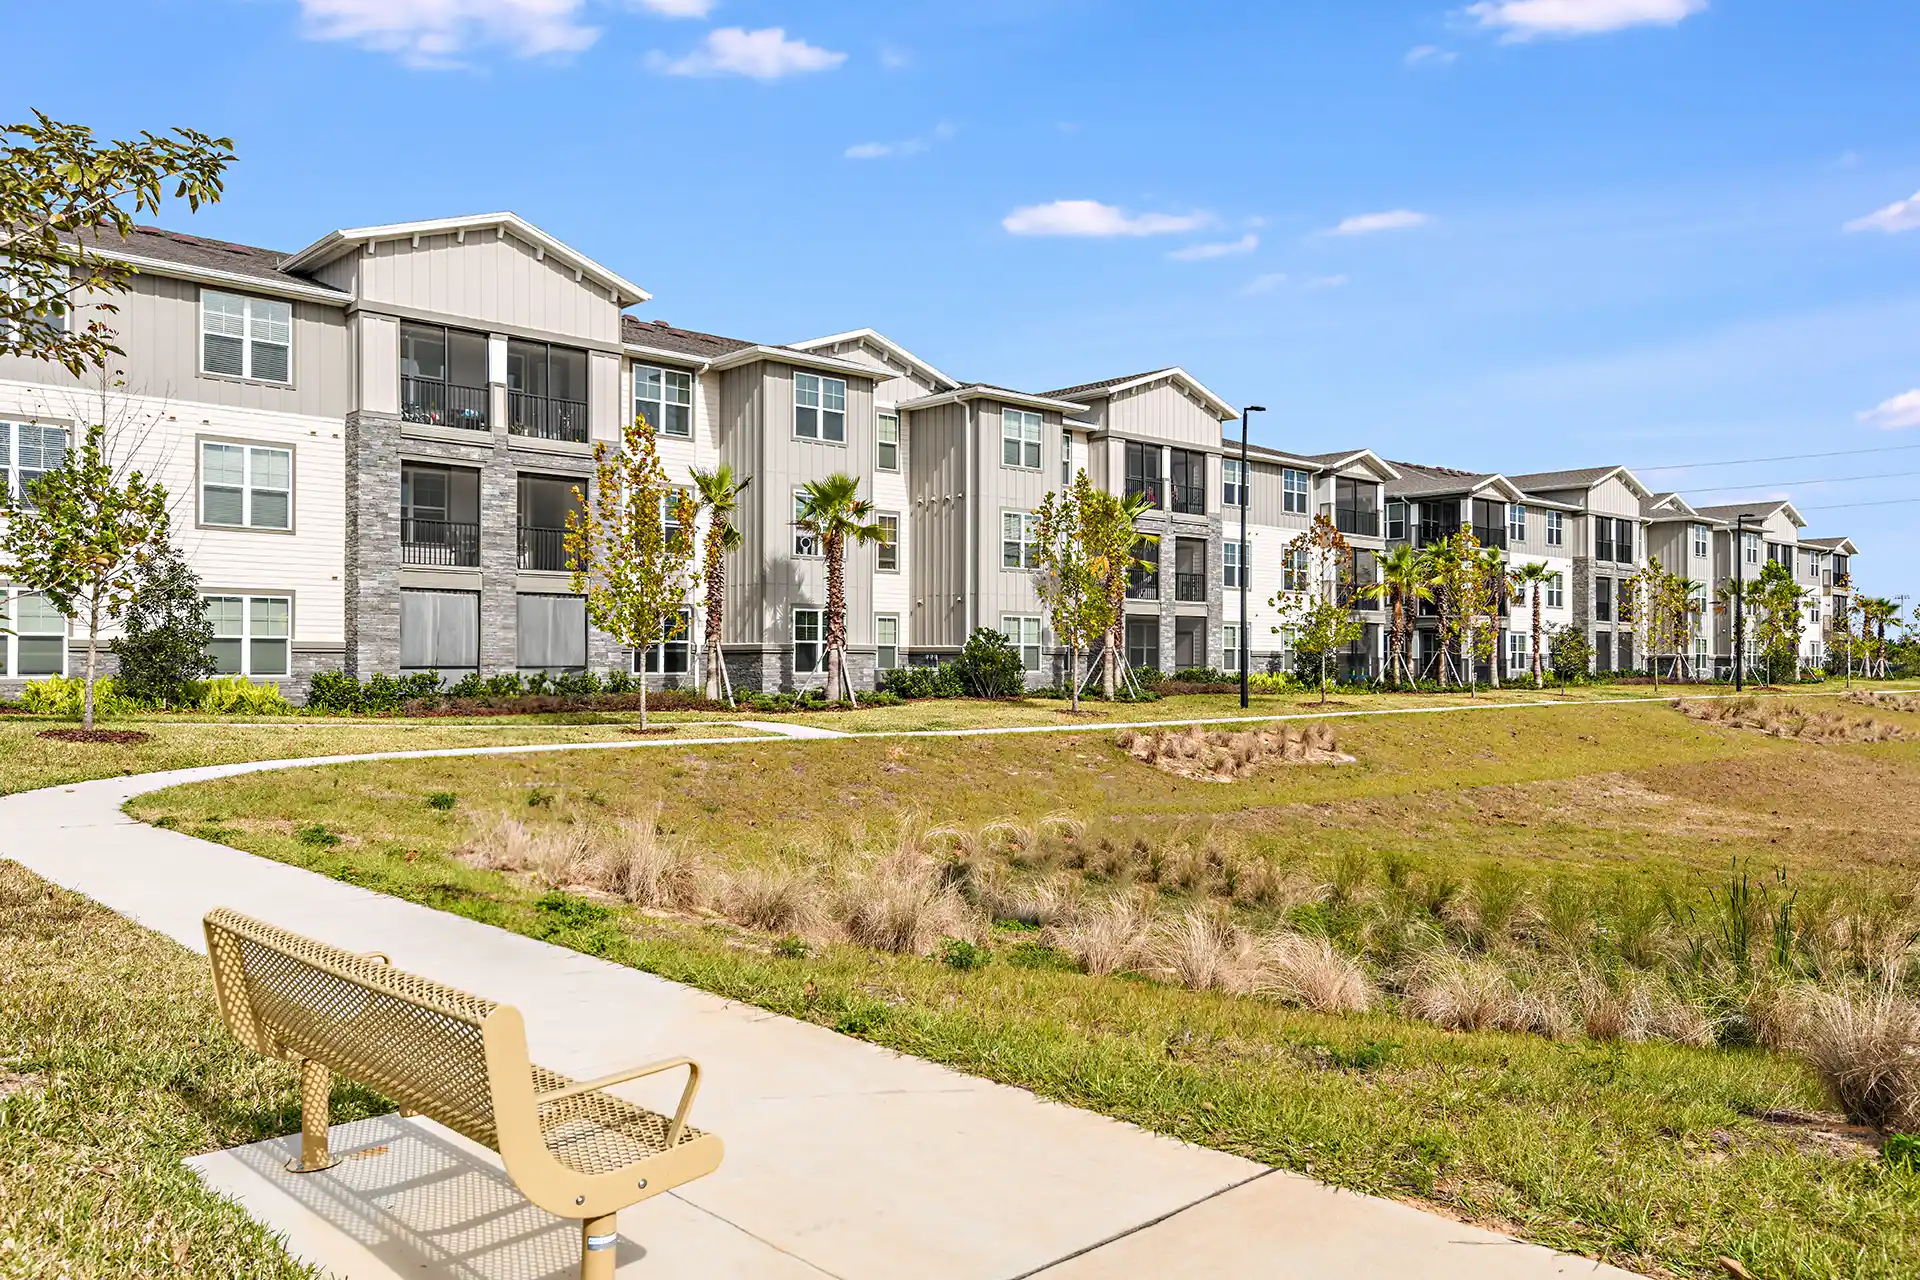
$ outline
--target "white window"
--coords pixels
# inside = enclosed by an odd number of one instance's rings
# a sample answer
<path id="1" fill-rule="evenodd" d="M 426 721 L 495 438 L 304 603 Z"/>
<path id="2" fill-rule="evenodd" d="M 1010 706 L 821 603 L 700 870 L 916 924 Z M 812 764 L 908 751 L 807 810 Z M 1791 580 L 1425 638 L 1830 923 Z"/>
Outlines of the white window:
<path id="1" fill-rule="evenodd" d="M 1243 480 L 1243 465 L 1238 458 L 1223 458 L 1222 509 L 1237 509 L 1246 495 Z"/>
<path id="2" fill-rule="evenodd" d="M 1223 626 L 1222 650 L 1222 669 L 1231 672 L 1238 672 L 1240 668 L 1240 630 L 1237 623 L 1228 623 Z"/>
<path id="3" fill-rule="evenodd" d="M 1073 473 L 1073 436 L 1071 432 L 1062 432 L 1062 484 L 1063 490 L 1072 485 Z"/>
<path id="4" fill-rule="evenodd" d="M 1703 660 L 1709 656 L 1709 642 L 1705 635 L 1700 635 L 1695 638 L 1694 648 L 1696 657 Z"/>
<path id="5" fill-rule="evenodd" d="M 1564 545 L 1565 526 L 1564 513 L 1556 511 L 1549 511 L 1546 515 L 1546 543 L 1550 546 L 1559 546 Z"/>
<path id="6" fill-rule="evenodd" d="M 796 674 L 814 673 L 823 670 L 822 610 L 817 609 L 793 609 L 792 616 L 794 651 L 794 669 Z"/>
<path id="7" fill-rule="evenodd" d="M 882 413 L 877 416 L 876 433 L 876 469 L 881 471 L 896 472 L 900 469 L 900 423 L 898 415 L 893 413 Z"/>
<path id="8" fill-rule="evenodd" d="M 845 440 L 846 385 L 845 380 L 796 371 L 794 375 L 795 435 L 802 438 L 839 443 Z"/>
<path id="9" fill-rule="evenodd" d="M 691 671 L 691 643 L 693 620 L 691 609 L 682 609 L 676 614 L 675 625 L 669 628 L 670 636 L 634 654 L 635 670 L 647 674 L 684 675 Z"/>
<path id="10" fill-rule="evenodd" d="M 1821 620 L 1821 613 L 1819 600 L 1817 596 L 1810 599 L 1809 610 L 1809 622 L 1813 624 L 1818 624 Z"/>
<path id="11" fill-rule="evenodd" d="M 894 513 L 878 513 L 874 519 L 883 534 L 876 548 L 876 570 L 883 572 L 899 572 L 899 546 L 900 516 Z"/>
<path id="12" fill-rule="evenodd" d="M 805 499 L 802 491 L 794 490 L 794 517 L 793 554 L 797 557 L 818 557 L 823 554 L 818 535 L 813 531 L 802 526 L 800 522 L 804 517 Z"/>
<path id="13" fill-rule="evenodd" d="M 291 450 L 202 440 L 200 458 L 200 523 L 207 525 L 280 530 L 291 529 L 292 454 Z"/>
<path id="14" fill-rule="evenodd" d="M 201 294 L 202 342 L 201 370 L 205 373 L 281 383 L 291 381 L 291 303 L 205 290 Z"/>
<path id="15" fill-rule="evenodd" d="M 1223 543 L 1223 586 L 1229 589 L 1237 589 L 1243 584 L 1240 568 L 1241 544 L 1236 540 L 1228 540 Z M 1251 543 L 1247 548 L 1249 565 L 1251 557 Z"/>
<path id="16" fill-rule="evenodd" d="M 290 632 L 291 600 L 285 597 L 229 595 L 211 595 L 204 598 L 206 614 L 214 634 L 207 651 L 218 675 L 240 675 L 250 677 L 284 677 L 290 674 Z"/>
<path id="17" fill-rule="evenodd" d="M 899 616 L 890 614 L 875 616 L 876 664 L 879 670 L 891 670 L 899 667 Z"/>
<path id="18" fill-rule="evenodd" d="M 1549 578 L 1545 584 L 1546 590 L 1545 606 L 1556 610 L 1564 607 L 1564 580 L 1562 574 L 1556 573 Z"/>
<path id="19" fill-rule="evenodd" d="M 1283 512 L 1305 514 L 1309 511 L 1309 478 L 1307 472 L 1284 467 L 1281 474 L 1282 480 Z"/>
<path id="20" fill-rule="evenodd" d="M 1002 630 L 1008 641 L 1021 655 L 1023 669 L 1030 672 L 1038 672 L 1041 668 L 1042 638 L 1042 620 L 1036 616 L 1019 616 L 1005 615 L 1002 620 Z"/>
<path id="21" fill-rule="evenodd" d="M 0 583 L 0 676 L 25 678 L 66 674 L 68 620 L 41 594 L 8 588 Z"/>
<path id="22" fill-rule="evenodd" d="M 1282 587 L 1283 591 L 1304 592 L 1309 588 L 1309 573 L 1307 552 L 1302 548 L 1289 548 L 1285 554 L 1283 565 L 1283 578 Z"/>
<path id="23" fill-rule="evenodd" d="M 1038 470 L 1041 466 L 1041 446 L 1043 421 L 1040 413 L 1005 407 L 1002 413 L 1003 441 L 1003 464 Z"/>
<path id="24" fill-rule="evenodd" d="M 1038 540 L 1039 518 L 1032 513 L 1003 512 L 1003 569 L 1036 569 L 1040 567 L 1040 548 Z"/>
<path id="25" fill-rule="evenodd" d="M 1527 535 L 1527 506 L 1516 503 L 1508 506 L 1508 537 L 1510 543 L 1525 543 Z"/>
<path id="26" fill-rule="evenodd" d="M 1701 524 L 1693 524 L 1691 528 L 1692 557 L 1704 559 L 1709 556 L 1710 552 L 1708 526 Z"/>
<path id="27" fill-rule="evenodd" d="M 69 444 L 69 433 L 65 426 L 50 426 L 36 423 L 0 421 L 0 506 L 27 499 L 27 487 L 48 471 L 62 466 Z"/>
<path id="28" fill-rule="evenodd" d="M 1517 631 L 1508 632 L 1509 668 L 1514 671 L 1528 667 L 1529 649 L 1529 633 Z"/>
<path id="29" fill-rule="evenodd" d="M 633 371 L 636 415 L 643 416 L 662 436 L 691 437 L 692 389 L 692 375 L 682 371 L 636 364 Z"/>
<path id="30" fill-rule="evenodd" d="M 1387 502 L 1387 536 L 1389 540 L 1396 541 L 1406 540 L 1407 534 L 1408 503 L 1401 499 Z"/>
<path id="31" fill-rule="evenodd" d="M 1759 535 L 1751 533 L 1742 534 L 1743 556 L 1746 565 L 1758 565 L 1760 556 L 1760 540 Z"/>
<path id="32" fill-rule="evenodd" d="M 587 665 L 587 628 L 584 598 L 580 596 L 538 593 L 521 593 L 516 596 L 516 668 L 521 671 L 584 671 Z"/>
<path id="33" fill-rule="evenodd" d="M 400 665 L 403 671 L 462 672 L 476 670 L 479 664 L 479 593 L 420 589 L 401 590 Z"/>

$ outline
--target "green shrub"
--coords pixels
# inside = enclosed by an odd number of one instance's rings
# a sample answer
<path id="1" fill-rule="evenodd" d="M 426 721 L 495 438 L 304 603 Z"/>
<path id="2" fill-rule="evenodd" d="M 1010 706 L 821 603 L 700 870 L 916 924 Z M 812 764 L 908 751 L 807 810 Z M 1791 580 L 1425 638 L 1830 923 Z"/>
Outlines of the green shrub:
<path id="1" fill-rule="evenodd" d="M 430 808 L 443 812 L 452 810 L 455 806 L 457 798 L 455 793 L 442 791 L 431 793 L 427 798 L 426 802 Z"/>
<path id="2" fill-rule="evenodd" d="M 789 959 L 806 959 L 811 953 L 812 947 L 805 939 L 795 934 L 789 934 L 775 942 L 772 949 L 776 956 Z"/>
<path id="3" fill-rule="evenodd" d="M 177 548 L 170 541 L 161 552 L 142 564 L 134 594 L 123 621 L 123 632 L 109 646 L 117 659 L 116 684 L 129 697 L 145 705 L 159 707 L 190 707 L 196 702 L 200 681 L 214 672 L 214 663 L 207 653 L 214 634 L 198 579 Z"/>
<path id="4" fill-rule="evenodd" d="M 1882 1158 L 1890 1167 L 1904 1171 L 1920 1173 L 1920 1135 L 1904 1134 L 1891 1134 L 1886 1137 L 1882 1146 Z"/>
<path id="5" fill-rule="evenodd" d="M 339 714 L 357 714 L 363 710 L 363 697 L 359 680 L 340 671 L 317 672 L 311 679 L 306 706 L 310 712 Z"/>
<path id="6" fill-rule="evenodd" d="M 910 666 L 895 668 L 884 672 L 879 682 L 880 691 L 902 699 L 911 700 L 935 697 L 935 668 Z"/>
<path id="7" fill-rule="evenodd" d="M 1025 693 L 1025 674 L 1020 653 L 1000 631 L 987 627 L 980 627 L 970 636 L 954 664 L 968 693 L 980 698 L 1012 698 Z"/>
<path id="8" fill-rule="evenodd" d="M 28 682 L 22 692 L 21 703 L 30 713 L 78 719 L 82 715 L 85 684 L 83 678 L 52 676 Z M 132 715 L 148 709 L 143 703 L 124 694 L 112 676 L 96 680 L 94 694 L 96 718 L 107 718 Z"/>
<path id="9" fill-rule="evenodd" d="M 946 938 L 941 942 L 940 953 L 942 962 L 951 968 L 964 971 L 982 968 L 990 963 L 992 956 L 989 950 L 964 939 Z"/>
<path id="10" fill-rule="evenodd" d="M 341 837 L 321 824 L 313 824 L 297 828 L 295 838 L 301 845 L 312 848 L 326 848 L 340 844 Z"/>
<path id="11" fill-rule="evenodd" d="M 226 715 L 271 716 L 292 714 L 295 709 L 287 700 L 277 683 L 252 683 L 242 676 L 234 675 L 207 681 L 202 687 L 198 708 L 203 712 Z"/>

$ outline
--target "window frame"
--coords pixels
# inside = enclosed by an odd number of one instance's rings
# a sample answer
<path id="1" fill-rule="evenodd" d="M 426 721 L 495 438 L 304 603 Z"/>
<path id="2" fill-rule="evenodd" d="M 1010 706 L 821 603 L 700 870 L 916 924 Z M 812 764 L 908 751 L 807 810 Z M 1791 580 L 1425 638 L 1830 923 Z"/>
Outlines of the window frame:
<path id="1" fill-rule="evenodd" d="M 1243 469 L 1240 458 L 1223 456 L 1221 499 L 1223 512 L 1235 512 L 1239 510 L 1243 500 L 1243 493 L 1250 498 L 1250 487 L 1244 482 L 1245 474 L 1251 470 L 1250 463 Z"/>
<path id="2" fill-rule="evenodd" d="M 0 418 L 0 431 L 4 431 L 5 439 L 0 442 L 0 511 L 27 503 L 25 468 L 20 461 L 20 451 L 23 444 L 22 431 L 31 428 L 41 436 L 39 447 L 44 453 L 46 432 L 59 432 L 63 438 L 60 448 L 60 461 L 49 467 L 42 456 L 42 465 L 34 470 L 34 480 L 61 466 L 73 447 L 74 427 L 66 423 L 48 423 L 14 417 Z"/>
<path id="3" fill-rule="evenodd" d="M 631 367 L 633 406 L 636 416 L 644 413 L 659 435 L 675 439 L 691 439 L 694 434 L 695 375 L 689 371 L 670 366 L 636 362 Z M 660 397 L 643 401 L 641 391 L 643 373 L 660 375 Z M 675 431 L 668 428 L 666 411 L 669 406 L 685 410 L 685 431 Z M 674 378 L 685 380 L 685 402 L 667 399 Z M 646 413 L 642 404 L 658 406 L 658 413 Z"/>
<path id="4" fill-rule="evenodd" d="M 1563 547 L 1565 543 L 1565 513 L 1558 511 L 1547 511 L 1546 516 L 1546 531 L 1545 544 L 1550 547 Z"/>
<path id="5" fill-rule="evenodd" d="M 632 674 L 647 676 L 683 676 L 691 678 L 693 674 L 693 633 L 696 611 L 690 606 L 677 610 L 676 615 L 683 623 L 678 634 L 671 639 L 663 638 L 650 645 L 632 651 L 631 662 Z M 684 665 L 674 670 L 667 669 L 667 657 L 676 652 L 684 659 Z"/>
<path id="6" fill-rule="evenodd" d="M 1070 430 L 1063 430 L 1061 434 L 1062 450 L 1062 489 L 1064 490 L 1072 485 L 1073 479 L 1073 464 L 1074 436 Z"/>
<path id="7" fill-rule="evenodd" d="M 1037 411 L 1010 406 L 1002 406 L 1002 466 L 1031 471 L 1044 470 L 1043 446 L 1045 422 L 1043 414 Z M 1011 450 L 1016 456 L 1016 460 L 1009 460 L 1007 455 Z"/>
<path id="8" fill-rule="evenodd" d="M 1038 615 L 1002 614 L 1001 619 L 1001 633 L 1021 655 L 1023 671 L 1030 673 L 1040 673 L 1044 659 L 1044 620 Z"/>
<path id="9" fill-rule="evenodd" d="M 1002 569 L 1012 571 L 1031 571 L 1040 569 L 1039 517 L 1032 512 L 1002 509 Z M 1007 563 L 1009 550 L 1015 551 L 1015 563 Z M 1017 536 L 1007 537 L 1010 531 Z M 1017 520 L 1017 525 L 1009 524 Z"/>
<path id="10" fill-rule="evenodd" d="M 793 414 L 791 427 L 794 438 L 821 444 L 846 445 L 848 385 L 846 379 L 807 370 L 794 369 L 792 381 Z M 815 433 L 809 434 L 801 430 L 802 410 L 811 410 L 815 416 Z M 838 417 L 839 431 L 837 436 L 827 434 L 827 426 L 831 417 Z M 812 404 L 802 402 L 803 383 L 811 383 Z M 838 409 L 828 407 L 837 386 Z"/>
<path id="11" fill-rule="evenodd" d="M 1289 467 L 1282 467 L 1281 474 L 1282 511 L 1286 514 L 1310 515 L 1311 511 L 1311 477 L 1308 471 Z"/>
<path id="12" fill-rule="evenodd" d="M 824 559 L 824 549 L 818 534 L 802 527 L 800 523 L 802 516 L 803 490 L 796 487 L 793 491 L 793 513 L 791 525 L 793 533 L 792 554 L 795 559 Z"/>
<path id="13" fill-rule="evenodd" d="M 816 607 L 795 607 L 790 612 L 790 634 L 792 649 L 793 671 L 796 676 L 825 673 L 825 649 L 824 610 Z M 811 618 L 813 630 L 813 639 L 802 640 L 800 635 L 802 616 Z M 803 644 L 811 647 L 813 651 L 810 665 L 801 665 L 801 649 Z"/>
<path id="14" fill-rule="evenodd" d="M 1222 670 L 1238 674 L 1239 669 L 1240 651 L 1239 624 L 1235 622 L 1223 622 L 1222 627 Z"/>
<path id="15" fill-rule="evenodd" d="M 297 491 L 298 451 L 294 444 L 229 437 L 201 435 L 195 437 L 195 525 L 200 529 L 281 535 L 291 535 L 297 532 Z M 209 446 L 226 449 L 235 448 L 242 450 L 241 523 L 229 523 L 207 519 L 207 450 Z M 287 505 L 287 522 L 285 526 L 252 524 L 256 492 L 277 493 L 282 491 L 254 484 L 254 466 L 256 453 L 278 453 L 287 456 L 287 485 L 284 491 Z M 222 484 L 214 487 L 229 489 L 234 486 Z"/>
<path id="16" fill-rule="evenodd" d="M 1404 499 L 1390 499 L 1385 503 L 1386 511 L 1386 536 L 1388 541 L 1408 541 L 1409 502 Z"/>
<path id="17" fill-rule="evenodd" d="M 1222 587 L 1227 590 L 1237 590 L 1241 587 L 1239 558 L 1241 549 L 1241 544 L 1238 538 L 1223 538 L 1222 543 Z M 1250 567 L 1252 557 L 1252 542 L 1249 538 L 1247 545 L 1247 562 Z"/>
<path id="18" fill-rule="evenodd" d="M 1704 559 L 1711 555 L 1711 536 L 1709 526 L 1699 523 L 1695 523 L 1690 526 L 1689 538 L 1691 555 L 1695 558 Z"/>
<path id="19" fill-rule="evenodd" d="M 899 554 L 900 544 L 901 515 L 895 511 L 875 512 L 874 523 L 883 529 L 883 537 L 875 546 L 875 572 L 897 574 L 901 571 Z M 884 536 L 890 521 L 891 537 Z"/>
<path id="20" fill-rule="evenodd" d="M 1516 543 L 1524 544 L 1527 540 L 1528 509 L 1526 503 L 1509 503 L 1507 510 L 1507 533 L 1509 544 Z"/>
<path id="21" fill-rule="evenodd" d="M 293 648 L 295 628 L 295 593 L 203 587 L 200 594 L 203 610 L 214 601 L 238 601 L 240 628 L 238 635 L 214 634 L 213 642 L 238 641 L 239 665 L 234 671 L 215 671 L 218 675 L 239 676 L 248 680 L 287 680 L 293 678 Z M 254 611 L 255 603 L 270 604 L 277 602 L 285 606 L 285 635 L 256 634 Z M 263 672 L 255 670 L 254 655 L 256 643 L 270 643 L 277 641 L 285 645 L 285 670 L 280 672 Z"/>
<path id="22" fill-rule="evenodd" d="M 882 671 L 898 669 L 901 665 L 900 624 L 900 615 L 896 613 L 879 613 L 874 615 L 874 630 L 876 657 L 876 669 Z M 891 642 L 882 638 L 882 623 L 891 623 L 893 630 Z M 889 658 L 888 650 L 892 651 Z"/>
<path id="23" fill-rule="evenodd" d="M 876 413 L 875 445 L 875 470 L 881 472 L 896 473 L 901 470 L 902 437 L 900 414 L 894 410 L 883 410 Z M 884 450 L 891 448 L 893 452 L 891 464 L 884 460 Z M 888 441 L 886 425 L 892 423 L 892 439 Z"/>
<path id="24" fill-rule="evenodd" d="M 1556 571 L 1545 583 L 1546 590 L 1544 607 L 1551 609 L 1561 609 L 1565 607 L 1564 575 Z"/>
<path id="25" fill-rule="evenodd" d="M 1285 592 L 1304 593 L 1311 589 L 1312 570 L 1306 548 L 1289 547 L 1283 557 L 1281 590 Z"/>
<path id="26" fill-rule="evenodd" d="M 21 641 L 44 641 L 56 638 L 52 631 L 21 631 L 19 601 L 37 596 L 44 600 L 44 593 L 31 590 L 14 583 L 0 582 L 0 678 L 28 680 L 58 675 L 65 678 L 72 670 L 72 619 L 61 614 L 62 629 L 58 636 L 59 644 L 60 669 L 56 672 L 46 671 L 23 672 L 20 665 L 19 648 Z"/>
<path id="27" fill-rule="evenodd" d="M 268 298 L 228 290 L 201 287 L 197 303 L 198 318 L 196 371 L 200 376 L 257 383 L 269 386 L 291 388 L 295 385 L 295 305 L 289 300 Z M 240 334 L 209 333 L 207 327 L 208 310 L 207 303 L 210 298 L 235 299 L 241 301 Z M 209 336 L 224 338 L 238 337 L 241 344 L 241 372 L 235 373 L 207 368 L 207 340 Z M 273 343 L 257 337 L 255 331 L 255 306 L 286 308 L 286 339 L 285 343 Z M 285 346 L 287 375 L 284 379 L 265 378 L 254 372 L 255 345 Z M 271 319 L 265 319 L 262 324 L 274 323 Z"/>

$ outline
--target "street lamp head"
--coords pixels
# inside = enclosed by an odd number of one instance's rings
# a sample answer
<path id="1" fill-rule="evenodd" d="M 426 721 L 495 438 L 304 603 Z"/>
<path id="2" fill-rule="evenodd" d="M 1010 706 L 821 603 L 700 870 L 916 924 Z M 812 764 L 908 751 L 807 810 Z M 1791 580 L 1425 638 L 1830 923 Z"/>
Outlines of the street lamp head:
<path id="1" fill-rule="evenodd" d="M 1267 411 L 1265 406 L 1261 405 L 1249 405 L 1243 411 L 1243 413 L 1262 412 Z"/>

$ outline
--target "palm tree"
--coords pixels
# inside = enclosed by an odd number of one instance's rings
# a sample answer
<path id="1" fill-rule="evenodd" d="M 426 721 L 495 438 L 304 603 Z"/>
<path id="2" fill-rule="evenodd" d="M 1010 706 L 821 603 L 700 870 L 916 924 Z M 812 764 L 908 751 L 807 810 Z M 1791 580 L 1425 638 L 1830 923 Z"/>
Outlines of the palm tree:
<path id="1" fill-rule="evenodd" d="M 858 479 L 843 472 L 804 484 L 800 491 L 794 526 L 815 535 L 824 554 L 827 568 L 827 595 L 825 629 L 827 668 L 826 690 L 830 700 L 837 700 L 841 693 L 852 695 L 851 681 L 844 669 L 846 635 L 844 557 L 848 540 L 868 544 L 880 543 L 886 534 L 874 519 L 873 503 L 858 496 Z"/>
<path id="2" fill-rule="evenodd" d="M 1544 588 L 1558 575 L 1544 562 L 1529 562 L 1512 567 L 1507 574 L 1517 599 L 1531 595 L 1531 650 L 1532 674 L 1536 689 L 1544 687 L 1542 655 Z"/>
<path id="3" fill-rule="evenodd" d="M 1513 599 L 1513 588 L 1502 551 L 1497 547 L 1486 547 L 1480 555 L 1479 570 L 1485 593 L 1484 599 L 1476 604 L 1484 604 L 1487 610 L 1489 627 L 1493 633 L 1493 643 L 1490 658 L 1491 685 L 1498 690 L 1501 686 L 1501 665 L 1499 613 L 1502 606 Z"/>
<path id="4" fill-rule="evenodd" d="M 1410 675 L 1406 653 L 1411 621 L 1410 609 L 1418 600 L 1432 600 L 1431 570 L 1424 553 L 1405 544 L 1388 549 L 1378 557 L 1379 580 L 1361 589 L 1368 598 L 1389 601 L 1392 610 L 1389 639 L 1391 652 L 1390 667 L 1396 681 Z"/>
<path id="5" fill-rule="evenodd" d="M 1693 664 L 1694 644 L 1694 632 L 1699 620 L 1703 620 L 1706 609 L 1706 585 L 1698 580 L 1675 578 L 1671 585 L 1674 592 L 1682 598 L 1679 628 L 1683 634 L 1677 639 L 1684 651 L 1685 668 L 1693 673 L 1693 679 L 1698 680 L 1698 673 Z M 1679 667 L 1676 663 L 1676 680 Z"/>
<path id="6" fill-rule="evenodd" d="M 1108 628 L 1102 647 L 1103 695 L 1110 701 L 1117 697 L 1125 634 L 1125 598 L 1133 570 L 1148 564 L 1137 555 L 1141 545 L 1160 542 L 1159 536 L 1140 530 L 1141 518 L 1160 510 L 1154 501 L 1144 494 L 1118 495 L 1096 495 L 1084 524 L 1090 562 L 1106 593 Z"/>
<path id="7" fill-rule="evenodd" d="M 737 475 L 729 463 L 722 462 L 709 472 L 696 468 L 692 472 L 699 509 L 705 512 L 708 520 L 703 549 L 703 571 L 705 590 L 705 692 L 708 697 L 717 700 L 723 696 L 732 705 L 731 689 L 723 679 L 722 632 L 725 602 L 725 555 L 742 543 L 742 534 L 733 521 L 743 491 L 750 485 L 752 477 Z"/>

